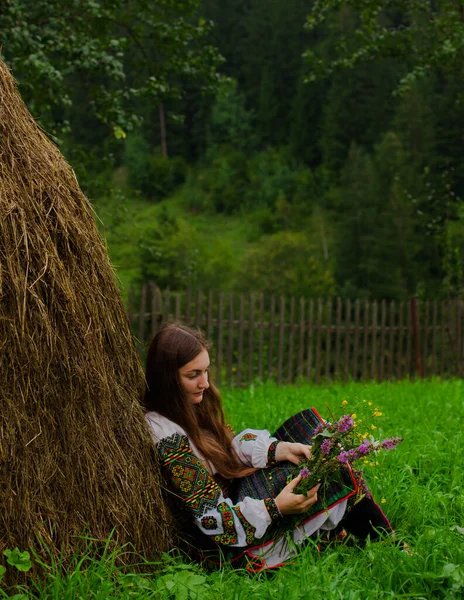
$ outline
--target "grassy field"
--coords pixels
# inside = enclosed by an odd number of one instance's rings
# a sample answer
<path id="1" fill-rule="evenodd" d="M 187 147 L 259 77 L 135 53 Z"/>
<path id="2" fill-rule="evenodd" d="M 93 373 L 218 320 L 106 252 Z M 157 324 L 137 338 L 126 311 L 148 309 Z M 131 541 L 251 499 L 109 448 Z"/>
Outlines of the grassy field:
<path id="1" fill-rule="evenodd" d="M 379 455 L 379 466 L 366 470 L 366 476 L 376 498 L 382 505 L 399 535 L 409 543 L 414 554 L 405 554 L 389 542 L 368 545 L 364 550 L 340 545 L 330 547 L 321 552 L 309 545 L 293 563 L 273 573 L 264 573 L 254 576 L 227 568 L 213 572 L 205 572 L 197 566 L 166 558 L 161 565 L 146 564 L 144 576 L 120 572 L 114 565 L 114 554 L 91 562 L 83 569 L 84 557 L 78 557 L 66 577 L 59 576 L 56 569 L 46 566 L 43 582 L 25 590 L 4 590 L 1 595 L 25 593 L 15 598 L 96 598 L 138 598 L 215 600 L 223 598 L 227 600 L 301 600 L 311 598 L 358 600 L 392 598 L 462 598 L 464 594 L 464 486 L 463 482 L 464 446 L 464 382 L 433 382 L 335 385 L 323 387 L 307 386 L 278 387 L 271 383 L 244 390 L 225 390 L 223 394 L 229 421 L 237 431 L 246 426 L 273 429 L 294 412 L 314 405 L 323 416 L 328 416 L 326 404 L 340 414 L 342 400 L 348 400 L 347 410 L 365 399 L 381 410 L 384 416 L 377 419 L 379 437 L 399 435 L 406 438 L 396 451 Z"/>

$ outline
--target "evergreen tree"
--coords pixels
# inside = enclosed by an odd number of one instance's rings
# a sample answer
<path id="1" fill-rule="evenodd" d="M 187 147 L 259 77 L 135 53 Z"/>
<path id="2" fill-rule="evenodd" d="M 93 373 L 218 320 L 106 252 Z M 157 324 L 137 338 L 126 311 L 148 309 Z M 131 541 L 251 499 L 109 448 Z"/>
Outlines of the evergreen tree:
<path id="1" fill-rule="evenodd" d="M 338 197 L 339 239 L 337 249 L 336 279 L 342 295 L 353 297 L 366 296 L 381 298 L 399 298 L 402 294 L 397 247 L 393 228 L 390 207 L 386 205 L 381 193 L 380 184 L 373 158 L 353 143 L 342 172 Z"/>

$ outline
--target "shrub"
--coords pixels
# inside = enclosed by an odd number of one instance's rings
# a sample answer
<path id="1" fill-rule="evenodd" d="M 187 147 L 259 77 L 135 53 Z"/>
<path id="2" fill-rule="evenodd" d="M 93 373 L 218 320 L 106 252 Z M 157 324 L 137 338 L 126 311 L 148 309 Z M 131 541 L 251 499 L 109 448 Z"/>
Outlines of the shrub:
<path id="1" fill-rule="evenodd" d="M 131 187 L 142 192 L 149 199 L 160 200 L 172 193 L 176 187 L 184 183 L 186 178 L 187 168 L 185 161 L 180 157 L 165 157 L 157 152 L 153 153 L 148 143 L 142 135 L 136 134 L 127 137 L 125 144 L 124 163 L 128 170 L 128 177 Z"/>
<path id="2" fill-rule="evenodd" d="M 164 210 L 157 224 L 150 228 L 140 244 L 141 260 L 141 276 L 144 281 L 154 280 L 159 287 L 174 290 L 182 290 L 187 287 L 207 289 L 228 289 L 235 271 L 235 260 L 233 250 L 230 244 L 222 239 L 213 235 L 206 237 L 202 235 L 186 220 L 172 217 Z"/>
<path id="3" fill-rule="evenodd" d="M 304 296 L 320 296 L 333 295 L 335 291 L 335 285 L 332 272 L 316 258 L 308 238 L 304 233 L 284 231 L 265 237 L 257 247 L 248 252 L 244 260 L 238 279 L 238 286 L 241 291 L 257 291 L 269 294 Z"/>

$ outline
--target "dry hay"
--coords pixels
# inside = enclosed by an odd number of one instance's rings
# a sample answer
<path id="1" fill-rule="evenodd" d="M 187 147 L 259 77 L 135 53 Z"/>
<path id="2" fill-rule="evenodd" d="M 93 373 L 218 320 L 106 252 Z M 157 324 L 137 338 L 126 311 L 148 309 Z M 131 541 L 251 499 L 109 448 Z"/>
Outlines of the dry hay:
<path id="1" fill-rule="evenodd" d="M 0 343 L 1 361 L 0 384 L 0 556 L 4 548 L 36 549 L 41 553 L 46 545 L 55 553 L 71 554 L 78 546 L 83 533 L 104 541 L 115 527 L 113 538 L 118 543 L 131 542 L 137 551 L 149 558 L 168 548 L 170 541 L 169 524 L 160 492 L 159 472 L 138 400 L 143 384 L 143 373 L 131 337 L 128 322 L 106 250 L 95 225 L 91 207 L 79 187 L 72 170 L 57 149 L 37 126 L 17 92 L 15 82 L 5 65 L 0 60 Z"/>

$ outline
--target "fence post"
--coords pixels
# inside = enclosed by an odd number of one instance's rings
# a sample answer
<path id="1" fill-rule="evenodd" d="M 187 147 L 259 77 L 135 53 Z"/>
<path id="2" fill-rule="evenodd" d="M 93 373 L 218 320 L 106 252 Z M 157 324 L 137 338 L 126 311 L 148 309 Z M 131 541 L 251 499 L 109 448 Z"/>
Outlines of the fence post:
<path id="1" fill-rule="evenodd" d="M 162 308 L 162 296 L 160 290 L 154 281 L 149 281 L 148 285 L 151 297 L 150 308 L 151 306 L 151 329 L 150 334 L 152 338 L 156 335 L 163 319 Z"/>
<path id="2" fill-rule="evenodd" d="M 351 341 L 351 303 L 350 299 L 347 299 L 345 304 L 344 325 L 343 329 L 345 334 L 344 347 L 344 357 L 343 374 L 343 378 L 344 382 L 347 382 L 349 374 L 349 366 L 350 360 L 349 360 Z"/>
<path id="3" fill-rule="evenodd" d="M 218 385 L 220 385 L 221 381 L 222 354 L 223 338 L 223 317 L 224 297 L 224 293 L 220 292 L 219 296 L 218 307 L 217 334 L 217 354 L 216 365 L 215 378 Z"/>
<path id="4" fill-rule="evenodd" d="M 254 346 L 255 324 L 254 314 L 255 300 L 255 296 L 251 293 L 249 297 L 249 308 L 248 331 L 249 341 L 248 348 L 248 382 L 251 382 L 253 379 L 253 358 Z"/>
<path id="5" fill-rule="evenodd" d="M 304 347 L 305 320 L 305 301 L 303 297 L 300 297 L 299 304 L 299 316 L 300 314 L 299 323 L 299 339 L 298 352 L 297 373 L 297 377 L 301 378 L 303 374 Z"/>
<path id="6" fill-rule="evenodd" d="M 295 299 L 292 295 L 291 299 L 290 310 L 289 335 L 288 360 L 288 368 L 287 379 L 288 383 L 292 383 L 293 379 L 293 365 L 294 345 L 294 341 L 295 333 L 294 328 L 295 306 Z"/>
<path id="7" fill-rule="evenodd" d="M 263 378 L 263 355 L 264 333 L 264 297 L 261 292 L 259 301 L 260 307 L 260 315 L 259 338 L 259 346 L 258 369 L 258 376 L 261 381 Z"/>
<path id="8" fill-rule="evenodd" d="M 412 334 L 414 347 L 415 359 L 415 368 L 417 375 L 421 378 L 423 378 L 423 373 L 422 368 L 420 348 L 419 329 L 419 318 L 417 308 L 416 298 L 412 295 L 410 298 L 410 309 L 412 329 Z"/>
<path id="9" fill-rule="evenodd" d="M 312 380 L 312 371 L 313 367 L 312 363 L 313 357 L 313 332 L 314 310 L 314 300 L 312 297 L 309 302 L 308 330 L 308 334 L 307 338 L 308 342 L 307 365 L 307 379 L 308 381 Z"/>
<path id="10" fill-rule="evenodd" d="M 330 367 L 331 363 L 330 358 L 331 352 L 332 330 L 332 299 L 329 298 L 327 301 L 326 330 L 326 345 L 325 352 L 326 350 L 325 363 L 325 377 L 326 381 L 330 381 Z"/>
<path id="11" fill-rule="evenodd" d="M 353 362 L 352 377 L 354 381 L 358 380 L 359 344 L 359 338 L 360 330 L 359 332 L 360 324 L 360 300 L 356 298 L 355 305 L 355 314 L 354 337 Z"/>
<path id="12" fill-rule="evenodd" d="M 143 284 L 142 290 L 139 311 L 138 335 L 139 347 L 139 352 L 141 352 L 145 342 L 144 338 L 145 324 L 145 314 L 147 295 L 147 284 Z"/>
<path id="13" fill-rule="evenodd" d="M 277 382 L 279 386 L 282 382 L 283 370 L 283 358 L 284 340 L 285 318 L 285 300 L 284 296 L 280 296 L 280 315 L 279 330 L 278 353 L 278 363 Z"/>
<path id="14" fill-rule="evenodd" d="M 230 387 L 232 384 L 232 367 L 233 357 L 234 335 L 234 299 L 232 292 L 229 297 L 229 318 L 228 337 L 227 360 L 227 380 Z"/>

